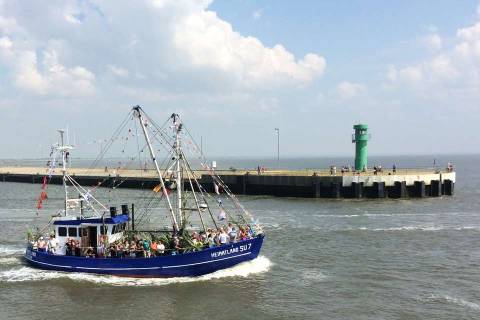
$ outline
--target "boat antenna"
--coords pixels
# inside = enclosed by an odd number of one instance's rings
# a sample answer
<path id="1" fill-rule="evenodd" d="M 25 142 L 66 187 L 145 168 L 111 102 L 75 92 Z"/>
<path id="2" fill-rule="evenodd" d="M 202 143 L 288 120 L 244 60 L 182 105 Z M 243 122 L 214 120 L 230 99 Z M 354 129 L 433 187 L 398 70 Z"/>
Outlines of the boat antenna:
<path id="1" fill-rule="evenodd" d="M 172 206 L 168 193 L 165 186 L 164 180 L 157 161 L 155 155 L 145 124 L 143 120 L 142 113 L 143 111 L 139 105 L 133 107 L 134 116 L 138 118 L 147 144 L 150 152 L 151 157 L 158 175 L 162 189 L 163 194 L 167 201 L 169 210 L 171 214 L 175 230 L 173 231 L 177 232 L 179 231 L 178 224 Z"/>

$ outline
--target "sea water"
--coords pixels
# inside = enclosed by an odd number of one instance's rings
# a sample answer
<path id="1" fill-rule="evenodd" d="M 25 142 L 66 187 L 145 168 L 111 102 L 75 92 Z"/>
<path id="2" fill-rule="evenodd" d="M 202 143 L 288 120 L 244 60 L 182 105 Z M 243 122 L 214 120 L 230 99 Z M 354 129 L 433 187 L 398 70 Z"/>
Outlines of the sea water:
<path id="1" fill-rule="evenodd" d="M 264 226 L 266 237 L 260 257 L 253 261 L 197 278 L 149 279 L 135 279 L 37 270 L 25 265 L 21 258 L 28 226 L 45 224 L 62 204 L 62 190 L 60 186 L 49 186 L 49 198 L 38 215 L 34 205 L 41 189 L 37 184 L 0 183 L 0 319 L 229 319 L 480 319 L 480 174 L 478 167 L 480 156 L 437 157 L 437 163 L 451 161 L 456 165 L 457 179 L 454 197 L 401 200 L 336 200 L 239 196 L 240 200 Z M 150 190 L 114 190 L 103 189 L 98 191 L 106 205 L 119 205 L 117 198 L 140 202 L 148 198 Z M 418 167 L 430 165 L 432 157 L 403 157 L 400 162 L 394 158 L 382 159 L 382 165 L 395 161 L 398 168 L 404 163 Z M 291 159 L 286 161 L 291 168 L 314 167 L 314 160 Z M 162 224 L 166 216 L 152 214 L 144 220 L 148 224 Z M 317 159 L 318 162 L 343 165 L 342 159 Z M 237 163 L 238 168 L 247 162 L 252 164 L 263 161 L 241 159 Z"/>

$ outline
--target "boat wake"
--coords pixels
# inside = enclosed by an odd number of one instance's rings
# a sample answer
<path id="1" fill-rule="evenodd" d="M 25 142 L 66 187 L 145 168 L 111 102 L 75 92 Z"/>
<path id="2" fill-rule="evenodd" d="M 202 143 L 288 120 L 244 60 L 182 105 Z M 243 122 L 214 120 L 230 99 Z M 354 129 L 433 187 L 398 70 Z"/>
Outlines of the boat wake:
<path id="1" fill-rule="evenodd" d="M 220 270 L 213 273 L 197 277 L 159 278 L 129 278 L 79 273 L 72 273 L 52 271 L 40 270 L 24 266 L 18 269 L 13 269 L 0 272 L 0 282 L 17 282 L 40 281 L 56 279 L 69 279 L 75 281 L 85 281 L 99 284 L 117 286 L 159 286 L 177 283 L 183 283 L 205 281 L 230 277 L 246 277 L 252 274 L 257 274 L 267 272 L 273 264 L 267 257 L 260 256 L 252 261 L 245 262 L 228 269 Z"/>
<path id="2" fill-rule="evenodd" d="M 480 305 L 474 302 L 472 302 L 459 298 L 446 295 L 433 294 L 429 296 L 420 300 L 425 303 L 447 303 L 456 305 L 462 307 L 467 308 L 474 311 L 480 312 Z"/>

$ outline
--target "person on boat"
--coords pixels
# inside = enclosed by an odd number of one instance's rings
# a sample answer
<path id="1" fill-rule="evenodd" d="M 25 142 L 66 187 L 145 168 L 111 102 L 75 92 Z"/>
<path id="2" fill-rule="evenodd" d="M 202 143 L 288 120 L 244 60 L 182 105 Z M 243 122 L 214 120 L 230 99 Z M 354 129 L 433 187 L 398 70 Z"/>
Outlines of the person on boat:
<path id="1" fill-rule="evenodd" d="M 123 258 L 124 256 L 124 249 L 122 244 L 117 242 L 116 247 L 117 258 Z"/>
<path id="2" fill-rule="evenodd" d="M 180 244 L 180 240 L 178 236 L 174 236 L 173 239 L 172 244 L 173 250 L 172 254 L 176 254 L 181 253 L 182 248 L 181 248 Z"/>
<path id="3" fill-rule="evenodd" d="M 50 236 L 47 245 L 48 251 L 49 253 L 56 254 L 58 247 L 58 243 L 57 239 L 56 239 L 54 234 L 53 234 L 51 235 Z"/>
<path id="4" fill-rule="evenodd" d="M 209 235 L 208 233 L 207 243 L 209 248 L 215 247 L 215 241 L 214 237 L 212 233 L 210 233 Z"/>
<path id="5" fill-rule="evenodd" d="M 46 247 L 47 245 L 45 241 L 43 236 L 39 238 L 38 245 L 38 251 L 46 251 Z"/>
<path id="6" fill-rule="evenodd" d="M 220 235 L 219 229 L 218 231 L 214 231 L 212 234 L 212 236 L 214 240 L 215 246 L 220 246 L 219 233 Z"/>
<path id="7" fill-rule="evenodd" d="M 150 248 L 151 250 L 150 242 L 146 239 L 144 240 L 143 241 L 143 246 L 145 257 L 149 258 L 151 255 L 151 253 Z"/>
<path id="8" fill-rule="evenodd" d="M 247 239 L 247 233 L 244 227 L 242 227 L 244 226 L 240 227 L 240 230 L 239 239 L 242 240 L 242 241 Z"/>
<path id="9" fill-rule="evenodd" d="M 128 250 L 128 256 L 131 258 L 135 258 L 136 256 L 136 248 L 137 250 L 136 246 L 135 241 L 132 240 L 129 245 Z"/>
<path id="10" fill-rule="evenodd" d="M 81 248 L 80 244 L 78 240 L 73 240 L 74 242 L 74 248 L 75 256 L 80 257 L 81 255 Z"/>
<path id="11" fill-rule="evenodd" d="M 232 225 L 230 232 L 228 232 L 230 242 L 236 242 L 237 236 L 237 231 L 235 227 L 233 226 Z"/>
<path id="12" fill-rule="evenodd" d="M 219 239 L 220 245 L 224 245 L 228 243 L 229 238 L 226 232 L 222 226 L 219 231 L 220 232 L 218 237 Z"/>
<path id="13" fill-rule="evenodd" d="M 104 241 L 100 242 L 98 247 L 97 248 L 97 253 L 99 257 L 104 257 L 105 255 L 105 246 L 103 242 Z"/>
<path id="14" fill-rule="evenodd" d="M 201 231 L 199 235 L 199 237 L 200 239 L 198 240 L 204 244 L 208 243 L 207 242 L 207 238 L 208 236 L 206 232 L 205 231 Z"/>
<path id="15" fill-rule="evenodd" d="M 71 256 L 73 255 L 74 247 L 73 249 L 72 239 L 68 238 L 65 245 L 65 255 L 67 256 Z"/>
<path id="16" fill-rule="evenodd" d="M 141 240 L 139 240 L 136 245 L 136 258 L 141 258 L 145 257 L 143 246 L 143 241 Z"/>
<path id="17" fill-rule="evenodd" d="M 88 247 L 85 253 L 85 256 L 88 258 L 95 258 L 95 253 L 92 247 Z"/>
<path id="18" fill-rule="evenodd" d="M 109 248 L 109 255 L 112 259 L 113 258 L 117 257 L 117 253 L 115 244 L 111 244 Z"/>
<path id="19" fill-rule="evenodd" d="M 151 256 L 153 256 L 153 257 L 157 256 L 158 243 L 156 241 L 152 241 L 150 248 L 151 250 Z"/>
<path id="20" fill-rule="evenodd" d="M 33 241 L 31 242 L 33 251 L 37 251 L 38 249 L 38 239 L 37 241 Z"/>
<path id="21" fill-rule="evenodd" d="M 164 254 L 165 250 L 165 246 L 162 241 L 159 241 L 157 247 L 157 255 L 159 256 Z"/>

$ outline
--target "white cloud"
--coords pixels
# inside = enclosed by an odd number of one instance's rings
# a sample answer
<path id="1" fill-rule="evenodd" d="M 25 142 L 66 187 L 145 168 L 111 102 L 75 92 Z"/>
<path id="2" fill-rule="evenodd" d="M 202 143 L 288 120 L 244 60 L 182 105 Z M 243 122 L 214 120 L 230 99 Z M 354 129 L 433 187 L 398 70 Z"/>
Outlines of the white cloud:
<path id="1" fill-rule="evenodd" d="M 39 62 L 39 55 L 33 50 L 15 48 L 15 45 L 8 39 L 0 40 L 1 57 L 0 62 L 3 61 L 10 66 L 13 77 L 13 82 L 16 87 L 24 90 L 33 94 L 59 96 L 82 96 L 92 94 L 94 90 L 93 83 L 96 77 L 92 72 L 81 66 L 75 66 L 70 68 L 66 67 L 58 61 L 58 56 L 56 51 L 48 48 L 42 51 L 42 56 Z"/>
<path id="2" fill-rule="evenodd" d="M 114 65 L 108 65 L 107 68 L 108 68 L 110 72 L 119 77 L 128 77 L 129 73 L 127 69 Z"/>
<path id="3" fill-rule="evenodd" d="M 234 76 L 243 86 L 250 87 L 278 85 L 285 83 L 308 83 L 323 73 L 326 65 L 325 58 L 312 53 L 308 54 L 302 59 L 298 60 L 279 43 L 271 48 L 266 47 L 256 38 L 243 36 L 233 30 L 230 24 L 218 18 L 214 12 L 208 11 L 200 11 L 189 15 L 178 21 L 174 29 L 174 43 L 177 49 L 184 54 L 194 66 L 212 68 Z"/>
<path id="4" fill-rule="evenodd" d="M 451 79 L 457 77 L 458 73 L 454 66 L 453 66 L 451 61 L 449 57 L 445 55 L 441 55 L 436 57 L 430 62 L 430 66 L 429 66 L 434 78 L 447 79 Z"/>
<path id="5" fill-rule="evenodd" d="M 347 82 L 349 81 L 344 81 L 340 83 L 339 83 L 337 87 L 337 92 L 341 99 L 347 99 L 352 98 L 364 92 L 365 90 L 365 86 L 361 84 L 357 83 Z"/>
<path id="6" fill-rule="evenodd" d="M 24 51 L 19 53 L 16 61 L 16 68 L 15 83 L 17 87 L 25 89 L 28 91 L 39 94 L 45 94 L 47 89 L 48 84 L 44 77 L 39 73 L 38 69 L 37 56 L 35 52 L 31 51 Z"/>
<path id="7" fill-rule="evenodd" d="M 411 82 L 415 83 L 420 81 L 423 77 L 421 67 L 417 66 L 409 66 L 398 70 L 398 77 L 403 80 L 407 82 Z"/>
<path id="8" fill-rule="evenodd" d="M 480 37 L 480 22 L 478 22 L 472 26 L 464 28 L 459 29 L 457 32 L 457 37 L 467 41 L 478 40 Z"/>
<path id="9" fill-rule="evenodd" d="M 10 49 L 11 48 L 13 44 L 9 37 L 1 37 L 0 40 L 0 48 L 6 49 Z"/>
<path id="10" fill-rule="evenodd" d="M 427 46 L 429 48 L 432 50 L 437 50 L 441 49 L 443 44 L 443 40 L 438 34 L 434 33 L 427 36 L 423 39 L 424 42 Z"/>
<path id="11" fill-rule="evenodd" d="M 65 16 L 65 20 L 70 23 L 73 24 L 80 24 L 81 22 L 82 21 L 75 16 L 76 15 L 70 14 L 66 14 Z"/>
<path id="12" fill-rule="evenodd" d="M 390 83 L 408 87 L 414 87 L 421 90 L 425 96 L 429 96 L 429 92 L 438 94 L 442 93 L 445 94 L 449 90 L 457 90 L 461 87 L 464 92 L 470 92 L 469 95 L 479 94 L 476 88 L 480 83 L 480 77 L 479 73 L 480 67 L 480 22 L 473 23 L 473 25 L 458 29 L 455 38 L 451 40 L 452 44 L 448 47 L 444 47 L 440 36 L 436 34 L 427 36 L 431 49 L 437 50 L 435 55 L 423 61 L 410 64 L 400 68 L 391 65 L 387 71 L 386 76 Z"/>
<path id="13" fill-rule="evenodd" d="M 7 34 L 12 32 L 18 30 L 18 25 L 16 19 L 12 17 L 8 17 L 0 16 L 0 33 L 5 33 Z"/>
<path id="14" fill-rule="evenodd" d="M 208 9 L 212 0 L 139 0 L 134 7 L 105 2 L 98 3 L 67 1 L 58 3 L 28 4 L 21 2 L 6 2 L 0 8 L 0 48 L 2 51 L 3 67 L 9 70 L 8 75 L 18 87 L 33 93 L 47 95 L 55 93 L 78 95 L 92 94 L 96 85 L 103 81 L 110 81 L 101 86 L 116 87 L 113 81 L 121 81 L 123 85 L 130 85 L 134 91 L 140 87 L 154 91 L 160 86 L 176 91 L 209 90 L 220 92 L 224 90 L 273 90 L 277 88 L 293 88 L 306 85 L 322 75 L 326 67 L 325 57 L 309 52 L 303 57 L 296 57 L 281 44 L 268 47 L 255 37 L 244 36 L 234 30 L 231 24 L 218 17 L 215 12 Z M 48 64 L 50 52 L 55 56 L 55 68 Z M 25 12 L 38 12 L 38 19 L 31 19 Z M 28 65 L 20 67 L 21 57 L 28 60 Z M 81 90 L 67 90 L 67 86 L 78 86 Z M 139 23 L 124 23 L 133 19 Z M 83 68 L 84 73 L 77 71 Z"/>

